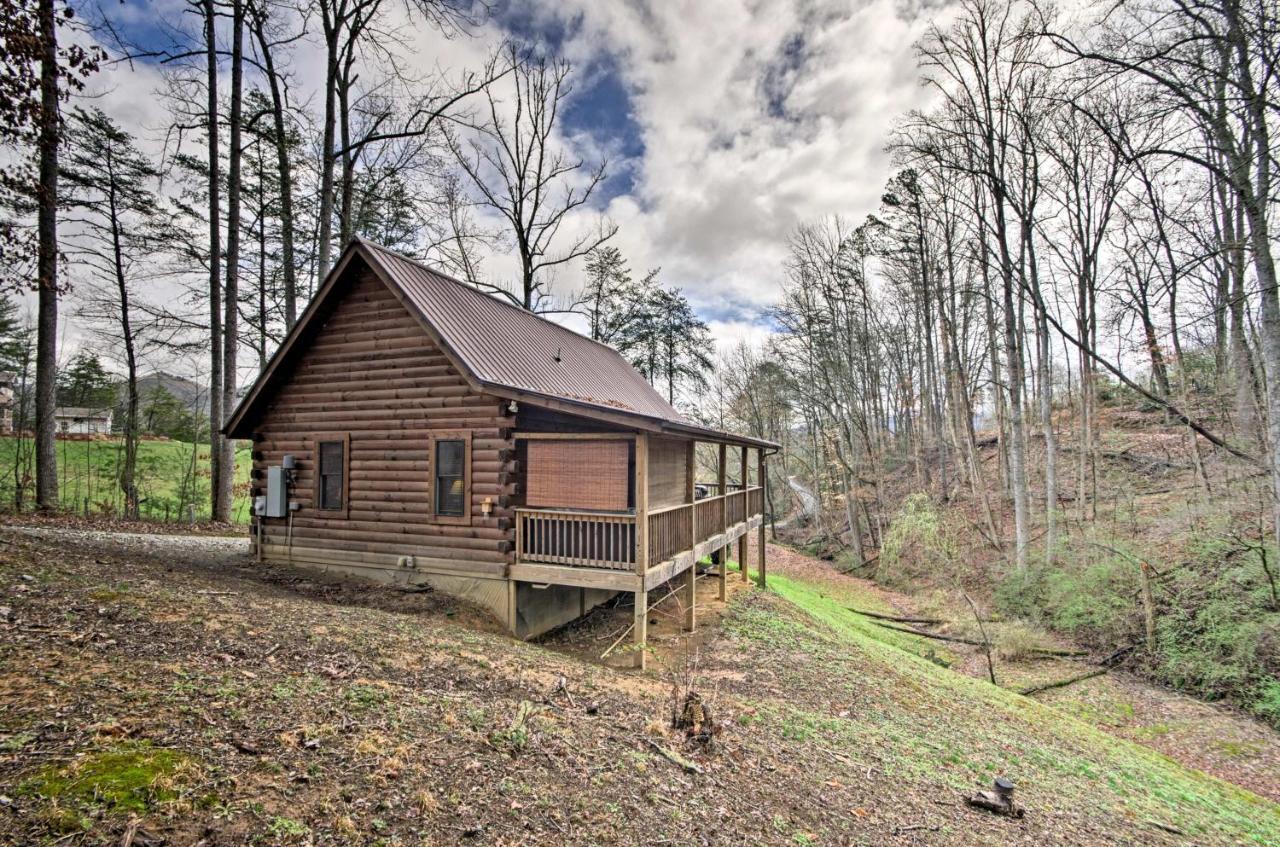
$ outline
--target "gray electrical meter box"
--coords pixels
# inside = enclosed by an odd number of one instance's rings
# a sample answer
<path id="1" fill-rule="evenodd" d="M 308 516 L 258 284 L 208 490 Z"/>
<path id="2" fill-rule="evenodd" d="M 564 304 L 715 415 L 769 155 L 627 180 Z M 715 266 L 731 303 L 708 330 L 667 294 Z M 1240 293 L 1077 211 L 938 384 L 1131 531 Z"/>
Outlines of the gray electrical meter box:
<path id="1" fill-rule="evenodd" d="M 272 466 L 267 469 L 267 489 L 265 509 L 265 517 L 272 518 L 279 518 L 286 517 L 288 513 L 288 494 L 285 470 L 279 466 Z"/>

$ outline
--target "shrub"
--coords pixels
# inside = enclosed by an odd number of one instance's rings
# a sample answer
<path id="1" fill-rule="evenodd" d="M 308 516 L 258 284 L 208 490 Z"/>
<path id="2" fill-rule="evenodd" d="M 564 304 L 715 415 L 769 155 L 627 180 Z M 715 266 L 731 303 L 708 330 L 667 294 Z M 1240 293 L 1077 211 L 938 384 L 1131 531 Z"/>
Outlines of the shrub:
<path id="1" fill-rule="evenodd" d="M 941 576 L 953 575 L 957 552 L 955 533 L 950 525 L 943 519 L 934 503 L 927 494 L 917 492 L 909 495 L 893 518 L 883 538 L 875 575 L 875 580 L 892 585 L 904 585 L 923 578 L 936 580 Z"/>
<path id="2" fill-rule="evenodd" d="M 1256 714 L 1276 727 L 1280 727 L 1280 678 L 1272 676 L 1256 688 L 1252 710 Z"/>

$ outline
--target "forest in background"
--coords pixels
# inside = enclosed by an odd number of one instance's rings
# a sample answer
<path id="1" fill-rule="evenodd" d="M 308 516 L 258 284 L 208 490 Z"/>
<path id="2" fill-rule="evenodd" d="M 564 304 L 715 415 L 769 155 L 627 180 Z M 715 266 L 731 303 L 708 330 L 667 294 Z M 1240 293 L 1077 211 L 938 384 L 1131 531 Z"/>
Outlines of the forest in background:
<path id="1" fill-rule="evenodd" d="M 120 384 L 116 427 L 123 447 L 113 472 L 126 518 L 144 514 L 139 443 L 154 431 L 144 377 L 152 370 L 178 371 L 199 388 L 204 424 L 184 422 L 191 439 L 207 441 L 209 461 L 202 474 L 213 521 L 231 521 L 236 475 L 232 444 L 219 431 L 242 393 L 291 328 L 346 244 L 357 235 L 423 260 L 516 306 L 553 316 L 577 315 L 595 337 L 618 346 L 672 401 L 683 401 L 704 382 L 713 349 L 706 325 L 680 290 L 663 283 L 656 267 L 633 280 L 612 240 L 618 227 L 595 209 L 609 160 L 577 156 L 561 134 L 576 70 L 541 44 L 507 39 L 474 67 L 415 68 L 415 29 L 451 40 L 472 39 L 494 10 L 469 0 L 331 0 L 301 5 L 273 0 L 196 0 L 159 12 L 147 27 L 138 27 L 133 7 L 46 0 L 11 0 L 0 5 L 0 143 L 7 157 L 0 167 L 0 275 L 8 287 L 37 291 L 37 312 L 10 332 L 27 357 L 12 357 L 32 450 L 19 449 L 13 507 L 56 510 L 62 502 L 53 415 L 64 396 L 65 371 L 88 361 L 105 362 Z M 159 98 L 170 121 L 154 138 L 138 138 L 97 106 L 92 82 L 104 68 L 128 69 L 144 63 L 163 72 Z M 298 64 L 302 46 L 324 55 L 324 78 L 314 98 Z M 497 249 L 519 258 L 514 279 L 488 273 L 483 259 Z M 575 291 L 552 289 L 559 271 L 578 266 L 591 281 Z M 59 316 L 70 312 L 84 333 L 67 349 L 60 349 Z"/>
<path id="2" fill-rule="evenodd" d="M 886 183 L 880 210 L 861 221 L 835 217 L 804 224 L 793 233 L 775 336 L 763 349 L 736 349 L 716 372 L 725 423 L 784 444 L 770 481 L 777 516 L 791 515 L 779 534 L 828 553 L 852 573 L 920 589 L 976 593 L 999 612 L 1037 621 L 1128 659 L 1129 666 L 1210 700 L 1230 700 L 1280 726 L 1280 560 L 1276 540 L 1280 479 L 1280 313 L 1270 221 L 1275 205 L 1273 124 L 1280 113 L 1280 51 L 1274 5 L 1247 2 L 1129 3 L 1084 8 L 1075 19 L 1034 1 L 966 0 L 918 44 L 918 58 L 934 104 L 902 118 L 890 144 L 899 168 Z"/>

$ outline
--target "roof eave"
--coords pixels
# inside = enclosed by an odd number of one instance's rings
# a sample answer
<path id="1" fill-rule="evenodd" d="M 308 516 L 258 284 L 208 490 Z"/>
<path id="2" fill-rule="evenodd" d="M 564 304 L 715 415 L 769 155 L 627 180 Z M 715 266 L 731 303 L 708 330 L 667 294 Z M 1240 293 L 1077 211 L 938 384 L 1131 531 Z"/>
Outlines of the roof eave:
<path id="1" fill-rule="evenodd" d="M 588 418 L 625 426 L 629 425 L 648 432 L 686 437 L 700 437 L 704 440 L 753 447 L 775 451 L 781 448 L 776 443 L 748 436 L 721 431 L 691 423 L 684 423 L 625 409 L 597 404 L 556 395 L 550 395 L 496 382 L 480 380 L 481 387 L 489 393 L 518 401 L 563 411 L 560 407 L 570 406 L 573 412 Z"/>

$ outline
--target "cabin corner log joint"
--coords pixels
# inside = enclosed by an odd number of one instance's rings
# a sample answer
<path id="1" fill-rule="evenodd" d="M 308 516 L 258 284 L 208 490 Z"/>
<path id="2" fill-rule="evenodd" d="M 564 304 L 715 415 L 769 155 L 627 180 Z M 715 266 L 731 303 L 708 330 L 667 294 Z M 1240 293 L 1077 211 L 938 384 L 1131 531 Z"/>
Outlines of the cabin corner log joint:
<path id="1" fill-rule="evenodd" d="M 254 553 L 262 558 L 407 584 L 425 583 L 488 607 L 517 637 L 528 638 L 568 622 L 622 591 L 635 595 L 634 642 L 645 643 L 650 591 L 675 578 L 686 580 L 686 624 L 694 625 L 693 582 L 698 561 L 713 556 L 724 600 L 730 547 L 736 542 L 745 581 L 747 534 L 759 532 L 757 572 L 764 581 L 764 485 L 770 442 L 701 427 L 680 416 L 616 351 L 367 241 L 355 239 L 346 249 L 302 316 L 230 418 L 225 430 L 233 438 L 253 438 Z M 636 664 L 644 665 L 644 649 L 635 650 Z"/>

